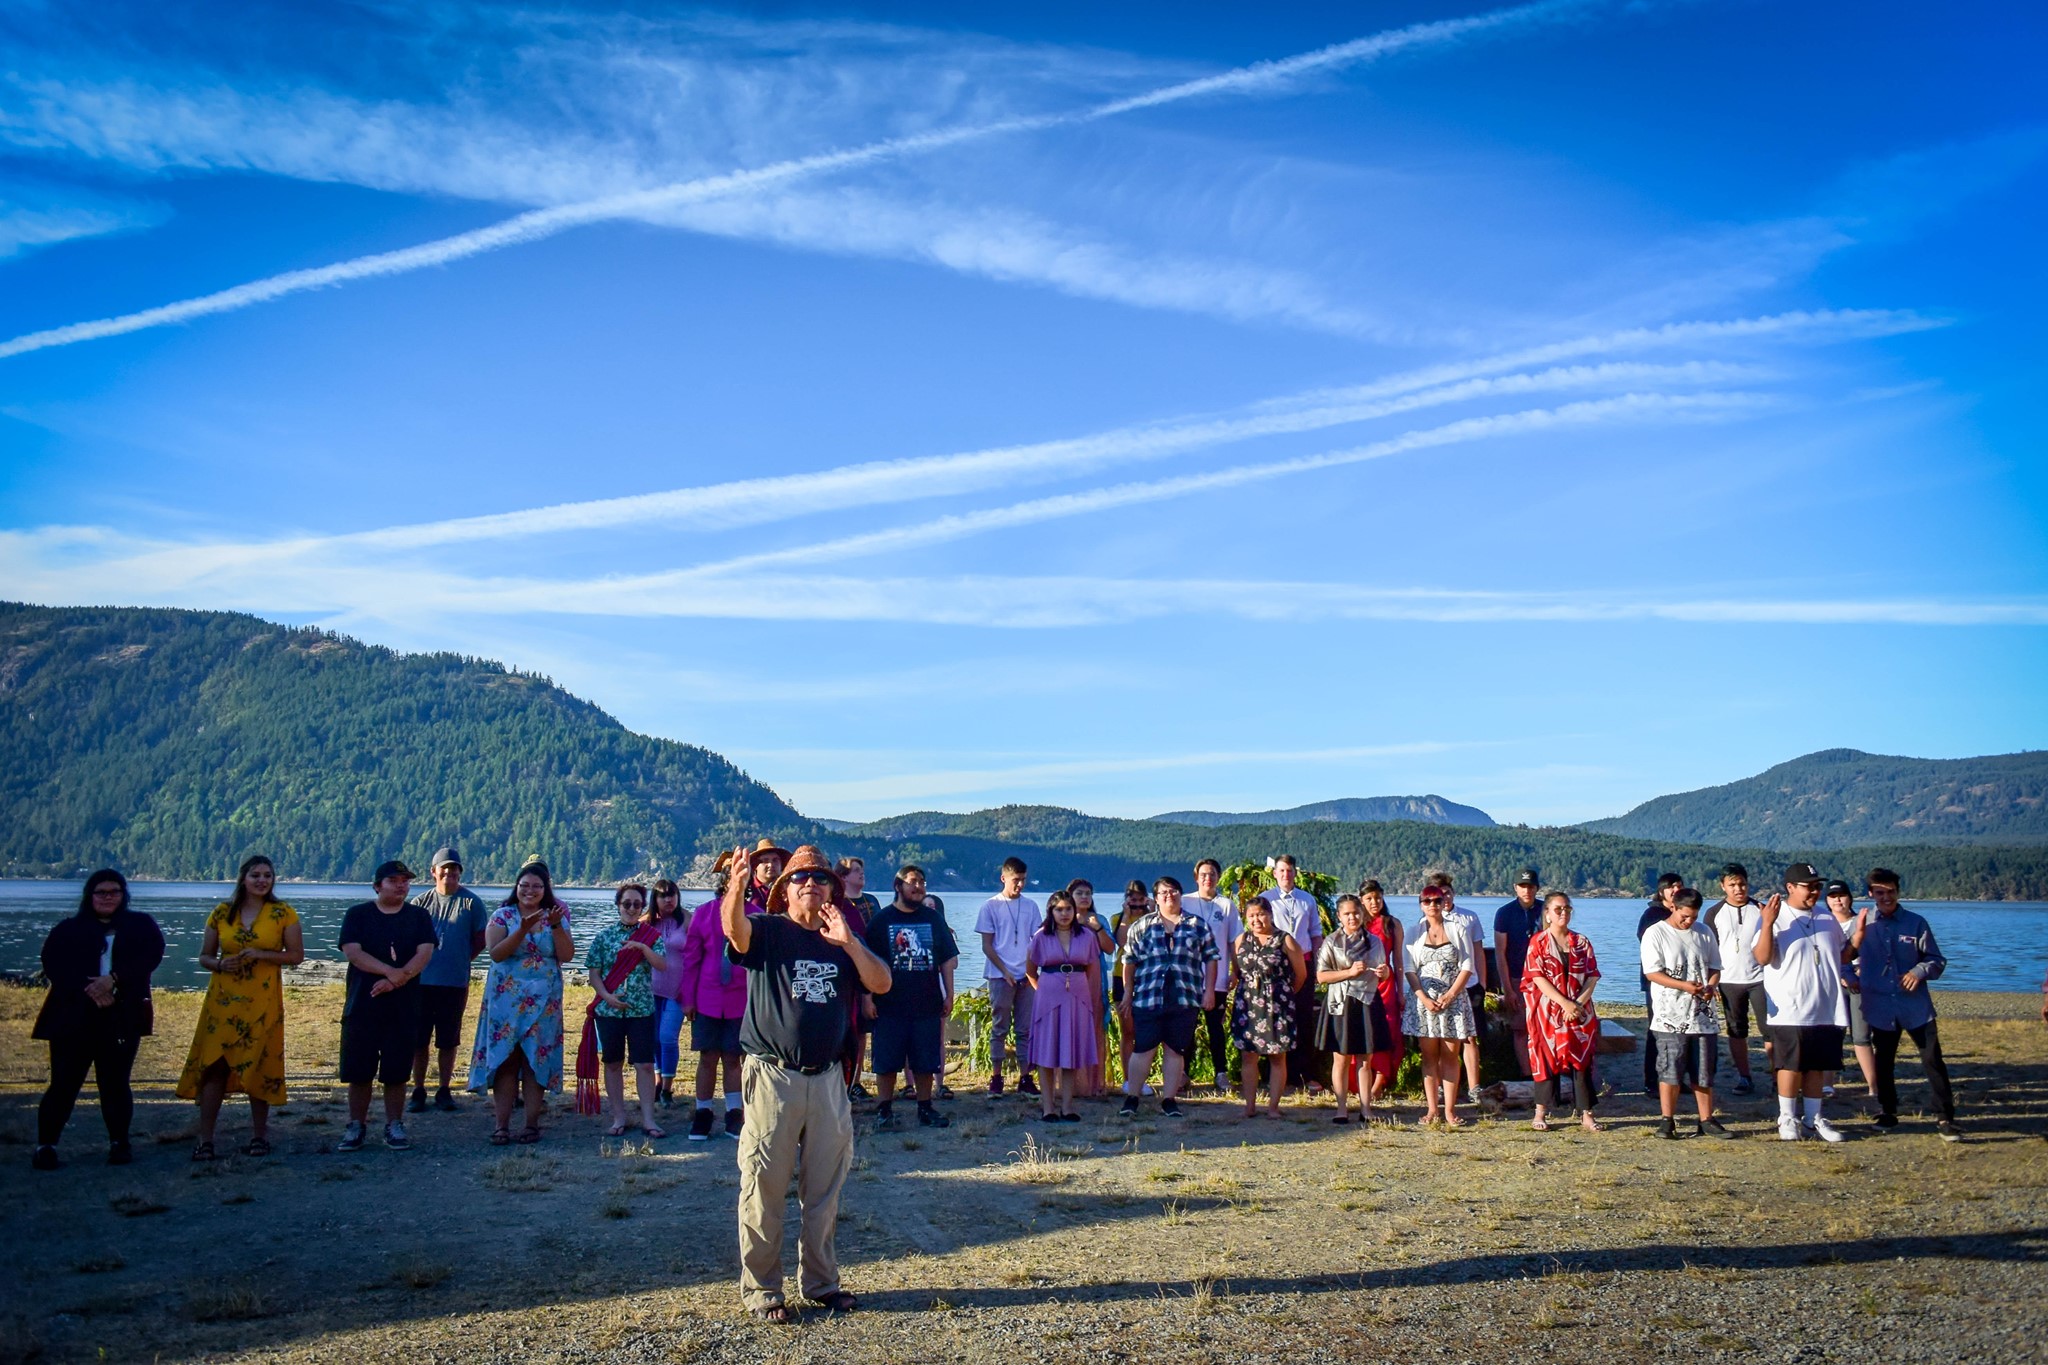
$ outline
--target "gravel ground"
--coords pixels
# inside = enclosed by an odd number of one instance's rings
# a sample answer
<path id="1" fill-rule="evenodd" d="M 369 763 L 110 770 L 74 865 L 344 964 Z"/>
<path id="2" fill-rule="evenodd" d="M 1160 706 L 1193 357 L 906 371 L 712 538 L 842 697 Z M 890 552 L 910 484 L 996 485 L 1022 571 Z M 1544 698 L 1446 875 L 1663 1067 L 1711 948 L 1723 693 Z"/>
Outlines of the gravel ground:
<path id="1" fill-rule="evenodd" d="M 664 1140 L 652 1151 L 602 1140 L 600 1122 L 557 1112 L 537 1149 L 492 1149 L 482 1107 L 417 1118 L 414 1151 L 332 1154 L 342 1114 L 334 1086 L 309 1079 L 277 1119 L 278 1156 L 189 1164 L 190 1109 L 156 1085 L 144 1095 L 136 1167 L 97 1164 L 97 1111 L 87 1102 L 68 1131 L 64 1172 L 30 1173 L 24 1144 L 35 1096 L 24 992 L 0 999 L 8 1046 L 0 1102 L 0 1183 L 12 1211 L 0 1257 L 16 1290 L 0 1308 L 0 1359 L 358 1361 L 389 1353 L 420 1361 L 1231 1361 L 1589 1359 L 2040 1361 L 2048 1351 L 2048 1034 L 2035 996 L 1941 996 L 1945 1036 L 1971 1142 L 1945 1145 L 1917 1113 L 1888 1137 L 1858 1118 L 1860 1085 L 1834 1103 L 1853 1140 L 1839 1147 L 1775 1142 L 1768 1099 L 1726 1105 L 1740 1142 L 1658 1142 L 1643 1098 L 1619 1095 L 1602 1109 L 1610 1131 L 1533 1133 L 1510 1115 L 1454 1132 L 1416 1130 L 1412 1104 L 1367 1130 L 1333 1128 L 1328 1106 L 1293 1105 L 1280 1122 L 1237 1119 L 1232 1103 L 1199 1099 L 1179 1124 L 1148 1111 L 1125 1124 L 1103 1103 L 1083 1108 L 1089 1123 L 1044 1129 L 1025 1100 L 960 1099 L 951 1131 L 879 1130 L 867 1113 L 841 1217 L 839 1251 L 863 1311 L 773 1329 L 739 1313 L 734 1278 L 732 1144 Z M 333 990 L 294 992 L 294 1070 L 321 1047 Z M 173 997 L 143 1074 L 173 1074 L 192 1015 Z M 1907 1110 L 1924 1098 L 1915 1065 L 1901 1063 Z M 231 1106 L 222 1138 L 240 1140 L 247 1116 Z M 1615 1057 L 1607 1074 L 1624 1082 L 1636 1063 Z"/>

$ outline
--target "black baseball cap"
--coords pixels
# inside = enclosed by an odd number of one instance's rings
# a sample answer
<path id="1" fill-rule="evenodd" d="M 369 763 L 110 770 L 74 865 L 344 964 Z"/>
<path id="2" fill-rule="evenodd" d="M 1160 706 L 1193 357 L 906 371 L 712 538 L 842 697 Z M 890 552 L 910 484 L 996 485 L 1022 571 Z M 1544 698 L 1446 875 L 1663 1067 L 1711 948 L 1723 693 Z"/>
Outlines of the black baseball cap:
<path id="1" fill-rule="evenodd" d="M 1540 885 L 1540 879 L 1536 870 L 1532 868 L 1523 868 L 1514 880 L 1514 886 L 1535 886 Z"/>
<path id="2" fill-rule="evenodd" d="M 430 860 L 430 868 L 435 869 L 451 864 L 459 868 L 463 866 L 463 860 L 458 850 L 453 845 L 446 845 L 437 849 Z"/>
<path id="3" fill-rule="evenodd" d="M 400 860 L 387 860 L 379 865 L 374 873 L 372 881 L 374 885 L 389 877 L 401 876 L 409 880 L 415 879 L 415 875 L 409 867 Z"/>
<path id="4" fill-rule="evenodd" d="M 1816 868 L 1809 863 L 1801 862 L 1792 864 L 1786 867 L 1783 876 L 1783 881 L 1788 885 L 1819 884 L 1824 880 Z"/>
<path id="5" fill-rule="evenodd" d="M 1853 896 L 1854 892 L 1849 883 L 1840 879 L 1828 881 L 1824 889 L 1824 896 L 1846 895 Z"/>

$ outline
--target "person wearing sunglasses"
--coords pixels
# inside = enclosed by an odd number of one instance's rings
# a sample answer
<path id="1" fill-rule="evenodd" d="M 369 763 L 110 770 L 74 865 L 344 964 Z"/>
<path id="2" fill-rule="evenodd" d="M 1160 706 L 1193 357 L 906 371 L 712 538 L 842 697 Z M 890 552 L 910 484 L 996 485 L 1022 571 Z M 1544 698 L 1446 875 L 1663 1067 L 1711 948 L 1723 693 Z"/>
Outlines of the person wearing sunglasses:
<path id="1" fill-rule="evenodd" d="M 838 873 L 817 847 L 797 847 L 769 891 L 765 914 L 748 915 L 746 850 L 736 849 L 720 911 L 729 959 L 747 970 L 747 997 L 740 1035 L 744 1116 L 738 1155 L 740 1186 L 738 1213 L 742 1302 L 763 1321 L 782 1324 L 793 1320 L 785 1299 L 782 1244 L 787 1196 L 795 1180 L 801 1221 L 799 1244 L 801 1290 L 806 1299 L 832 1312 L 851 1312 L 857 1301 L 841 1284 L 834 1240 L 840 1197 L 851 1164 L 853 1137 L 851 1105 L 840 1069 L 855 985 L 884 997 L 892 986 L 892 970 L 853 933 L 838 903 L 845 891 Z"/>

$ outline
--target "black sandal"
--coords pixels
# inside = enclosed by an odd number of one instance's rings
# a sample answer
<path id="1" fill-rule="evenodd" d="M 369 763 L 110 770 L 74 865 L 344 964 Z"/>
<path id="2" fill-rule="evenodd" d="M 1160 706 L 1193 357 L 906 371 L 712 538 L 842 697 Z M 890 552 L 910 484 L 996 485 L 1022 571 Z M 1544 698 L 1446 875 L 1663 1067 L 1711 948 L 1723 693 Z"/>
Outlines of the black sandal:
<path id="1" fill-rule="evenodd" d="M 788 1325 L 794 1321 L 794 1316 L 787 1305 L 777 1303 L 752 1310 L 754 1316 L 768 1323 L 778 1325 Z"/>
<path id="2" fill-rule="evenodd" d="M 491 1145 L 498 1146 L 510 1145 L 512 1139 L 510 1127 L 501 1127 L 494 1130 L 490 1138 Z"/>
<path id="3" fill-rule="evenodd" d="M 850 1292 L 843 1289 L 811 1301 L 832 1314 L 854 1312 L 858 1305 L 855 1296 Z"/>
<path id="4" fill-rule="evenodd" d="M 244 1154 L 253 1158 L 260 1158 L 270 1156 L 273 1151 L 273 1146 L 266 1137 L 253 1137 L 244 1149 Z"/>
<path id="5" fill-rule="evenodd" d="M 521 1130 L 514 1140 L 518 1143 L 524 1145 L 529 1145 L 537 1143 L 541 1140 L 541 1130 L 537 1127 L 529 1126 Z"/>
<path id="6" fill-rule="evenodd" d="M 215 1161 L 217 1157 L 213 1144 L 208 1142 L 201 1142 L 195 1146 L 191 1159 L 194 1163 Z"/>

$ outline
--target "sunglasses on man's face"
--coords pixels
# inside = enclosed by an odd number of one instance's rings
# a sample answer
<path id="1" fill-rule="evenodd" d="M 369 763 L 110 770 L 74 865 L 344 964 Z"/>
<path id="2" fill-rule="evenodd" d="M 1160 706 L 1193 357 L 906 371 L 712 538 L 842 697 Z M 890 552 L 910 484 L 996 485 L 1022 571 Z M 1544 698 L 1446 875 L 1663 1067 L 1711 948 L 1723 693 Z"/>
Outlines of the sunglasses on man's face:
<path id="1" fill-rule="evenodd" d="M 829 883 L 832 879 L 830 874 L 820 871 L 811 871 L 807 870 L 790 873 L 788 879 L 791 885 L 801 885 L 809 883 Z"/>

